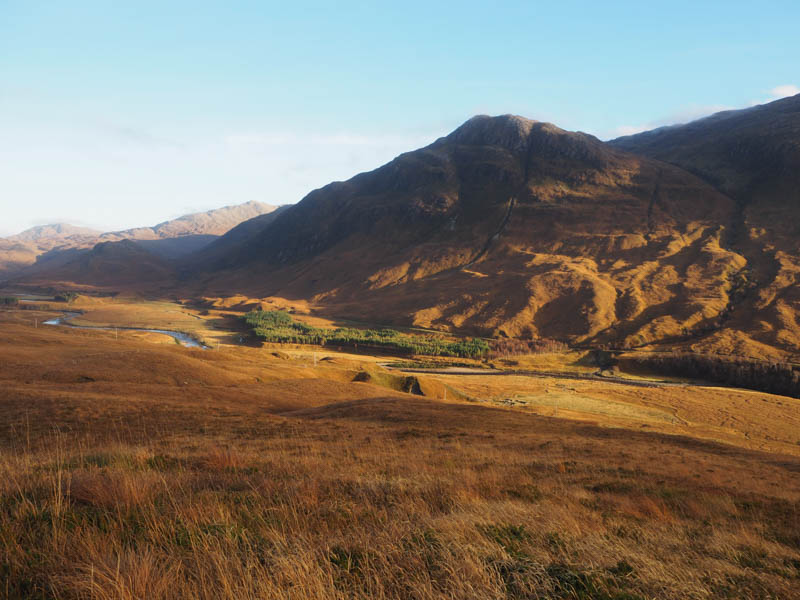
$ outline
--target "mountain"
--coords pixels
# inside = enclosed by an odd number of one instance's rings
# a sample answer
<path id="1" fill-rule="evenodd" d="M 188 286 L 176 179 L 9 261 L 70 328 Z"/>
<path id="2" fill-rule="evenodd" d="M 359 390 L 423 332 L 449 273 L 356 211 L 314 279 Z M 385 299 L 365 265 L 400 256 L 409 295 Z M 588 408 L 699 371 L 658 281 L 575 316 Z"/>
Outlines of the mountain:
<path id="1" fill-rule="evenodd" d="M 737 203 L 699 177 L 671 164 L 620 150 L 587 134 L 564 131 L 553 125 L 511 115 L 474 117 L 449 135 L 424 148 L 404 154 L 379 169 L 314 191 L 243 242 L 227 245 L 225 236 L 215 243 L 220 252 L 206 262 L 209 268 L 198 276 L 207 294 L 269 296 L 307 299 L 322 312 L 375 322 L 413 325 L 488 335 L 530 338 L 541 336 L 595 343 L 612 342 L 634 345 L 669 339 L 691 330 L 710 327 L 730 304 L 730 274 L 741 271 L 745 259 L 727 244 L 724 225 L 736 215 Z"/>
<path id="2" fill-rule="evenodd" d="M 6 239 L 16 242 L 40 244 L 54 244 L 71 240 L 80 240 L 97 237 L 101 232 L 91 229 L 82 227 L 78 227 L 63 223 L 44 225 L 34 227 Z"/>
<path id="3" fill-rule="evenodd" d="M 51 264 L 41 272 L 36 271 L 40 278 L 43 273 L 48 282 L 84 285 L 90 287 L 115 286 L 132 286 L 151 285 L 161 282 L 169 282 L 174 276 L 173 269 L 167 261 L 142 247 L 132 240 L 124 240 L 117 242 L 100 242 L 90 249 L 67 251 L 68 259 L 57 264 Z"/>
<path id="4" fill-rule="evenodd" d="M 173 220 L 160 223 L 152 227 L 137 228 L 115 232 L 105 233 L 100 236 L 101 241 L 117 241 L 123 239 L 145 240 L 166 239 L 200 235 L 213 236 L 220 236 L 239 224 L 253 218 L 273 211 L 277 207 L 254 201 L 241 204 L 182 216 Z"/>
<path id="5" fill-rule="evenodd" d="M 728 230 L 729 243 L 746 261 L 737 280 L 732 283 L 741 288 L 737 310 L 730 312 L 723 328 L 709 336 L 703 347 L 733 346 L 745 350 L 755 344 L 764 344 L 796 352 L 800 346 L 800 213 L 800 94 L 767 104 L 741 110 L 727 111 L 684 125 L 669 127 L 613 140 L 610 144 L 614 147 L 671 163 L 697 174 L 736 202 L 737 209 L 732 219 L 724 224 Z"/>
<path id="6" fill-rule="evenodd" d="M 15 272 L 34 263 L 37 257 L 55 248 L 64 247 L 84 247 L 96 240 L 100 232 L 90 229 L 62 223 L 34 227 L 15 235 L 0 239 L 0 274 Z"/>
<path id="7" fill-rule="evenodd" d="M 286 210 L 290 208 L 290 204 L 277 207 L 272 211 L 242 222 L 225 234 L 209 243 L 187 257 L 184 263 L 186 267 L 203 268 L 213 264 L 217 269 L 235 266 L 235 263 L 218 263 L 220 257 L 236 256 L 236 249 L 248 244 L 251 238 L 259 234 L 279 216 Z"/>
<path id="8" fill-rule="evenodd" d="M 13 236 L 0 240 L 0 275 L 15 275 L 35 265 L 30 272 L 39 275 L 50 273 L 54 276 L 58 276 L 54 269 L 60 268 L 76 256 L 75 251 L 89 249 L 98 243 L 134 240 L 143 248 L 164 259 L 177 259 L 199 250 L 244 221 L 272 212 L 277 207 L 253 201 L 242 204 L 188 215 L 153 226 L 106 233 L 62 223 L 35 227 Z"/>
<path id="9" fill-rule="evenodd" d="M 724 111 L 684 125 L 671 126 L 611 140 L 610 146 L 672 163 L 701 176 L 726 193 L 748 203 L 754 197 L 776 190 L 776 186 L 790 196 L 798 194 L 800 155 L 800 94 L 763 105 L 737 110 Z"/>

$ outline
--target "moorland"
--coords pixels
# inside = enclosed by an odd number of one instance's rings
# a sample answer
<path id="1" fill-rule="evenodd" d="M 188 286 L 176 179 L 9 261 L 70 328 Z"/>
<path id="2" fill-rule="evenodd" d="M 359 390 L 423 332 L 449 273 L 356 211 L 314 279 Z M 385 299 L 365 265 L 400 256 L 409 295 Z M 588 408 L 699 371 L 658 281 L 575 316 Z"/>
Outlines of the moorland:
<path id="1" fill-rule="evenodd" d="M 445 137 L 372 171 L 313 191 L 297 204 L 278 208 L 253 203 L 185 217 L 147 228 L 105 234 L 61 225 L 35 229 L 0 242 L 0 592 L 8 598 L 455 598 L 572 599 L 797 598 L 800 587 L 800 311 L 799 281 L 800 95 L 610 142 L 516 116 L 475 117 Z"/>

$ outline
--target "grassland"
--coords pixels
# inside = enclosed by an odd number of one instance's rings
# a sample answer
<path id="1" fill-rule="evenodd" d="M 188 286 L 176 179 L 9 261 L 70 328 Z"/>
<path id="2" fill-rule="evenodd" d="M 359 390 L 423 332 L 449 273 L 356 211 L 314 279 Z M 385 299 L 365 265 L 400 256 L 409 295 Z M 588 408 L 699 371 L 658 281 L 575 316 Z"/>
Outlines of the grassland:
<path id="1" fill-rule="evenodd" d="M 744 391 L 697 387 L 640 388 L 601 382 L 493 376 L 417 376 L 422 396 L 398 391 L 405 374 L 383 370 L 376 358 L 321 351 L 317 353 L 225 345 L 218 351 L 193 350 L 104 331 L 34 327 L 46 314 L 6 309 L 0 315 L 0 594 L 13 598 L 601 598 L 623 600 L 659 598 L 795 598 L 800 580 L 800 461 L 796 400 Z M 159 319 L 178 319 L 151 306 L 136 325 L 169 327 Z M 103 318 L 87 309 L 85 320 L 123 325 L 110 311 Z M 559 404 L 526 400 L 559 394 Z M 135 311 L 131 303 L 116 315 Z"/>

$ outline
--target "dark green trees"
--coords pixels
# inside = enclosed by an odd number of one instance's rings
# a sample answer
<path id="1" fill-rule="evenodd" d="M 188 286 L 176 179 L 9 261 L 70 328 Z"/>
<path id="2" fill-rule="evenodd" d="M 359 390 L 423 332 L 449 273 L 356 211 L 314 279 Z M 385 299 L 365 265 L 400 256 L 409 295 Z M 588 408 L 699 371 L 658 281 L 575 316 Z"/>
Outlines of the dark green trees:
<path id="1" fill-rule="evenodd" d="M 485 356 L 489 349 L 488 343 L 482 339 L 450 340 L 436 335 L 409 335 L 390 329 L 320 328 L 296 321 L 288 313 L 281 311 L 258 311 L 249 312 L 244 318 L 256 335 L 265 341 L 283 343 L 331 345 L 380 349 L 407 354 L 413 354 L 437 356 L 450 356 L 466 358 L 479 358 Z"/>

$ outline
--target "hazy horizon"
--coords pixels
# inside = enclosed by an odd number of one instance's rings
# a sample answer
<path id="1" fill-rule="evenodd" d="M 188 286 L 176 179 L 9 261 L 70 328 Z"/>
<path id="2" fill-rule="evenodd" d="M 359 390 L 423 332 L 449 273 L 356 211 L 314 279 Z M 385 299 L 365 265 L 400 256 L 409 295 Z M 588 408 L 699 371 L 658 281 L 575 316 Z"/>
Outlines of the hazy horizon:
<path id="1" fill-rule="evenodd" d="M 800 93 L 795 61 L 800 45 L 793 31 L 800 8 L 786 1 L 778 9 L 754 14 L 746 2 L 707 3 L 704 7 L 681 1 L 664 8 L 621 2 L 599 6 L 572 2 L 542 8 L 515 1 L 499 6 L 476 2 L 439 5 L 412 3 L 379 9 L 354 3 L 273 8 L 258 2 L 239 2 L 234 9 L 181 2 L 107 6 L 101 2 L 36 4 L 10 1 L 0 5 L 0 124 L 5 133 L 0 140 L 0 236 L 12 235 L 36 225 L 64 222 L 106 231 L 151 225 L 186 214 L 254 200 L 270 204 L 295 203 L 314 188 L 378 167 L 399 154 L 426 145 L 474 115 L 514 113 L 605 139 Z"/>

